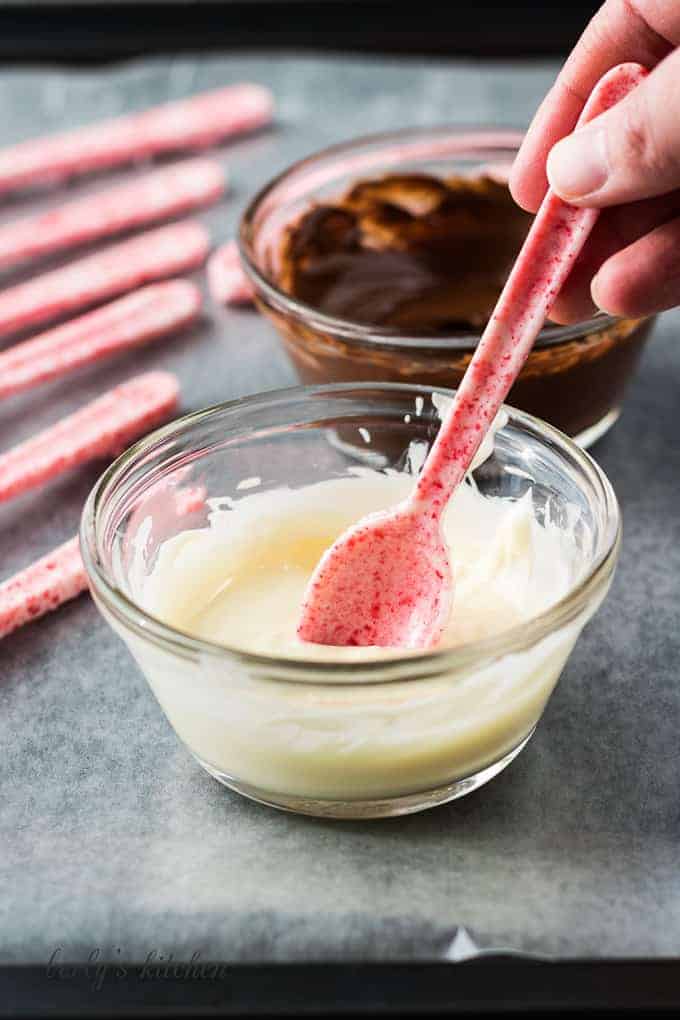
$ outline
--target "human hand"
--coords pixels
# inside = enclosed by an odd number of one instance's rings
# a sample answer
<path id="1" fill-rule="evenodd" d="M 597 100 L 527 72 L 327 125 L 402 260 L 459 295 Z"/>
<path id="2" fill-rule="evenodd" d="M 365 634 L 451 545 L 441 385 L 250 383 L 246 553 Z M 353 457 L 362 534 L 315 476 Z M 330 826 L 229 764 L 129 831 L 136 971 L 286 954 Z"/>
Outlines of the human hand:
<path id="1" fill-rule="evenodd" d="M 670 0 L 607 0 L 588 26 L 537 113 L 515 161 L 510 180 L 511 193 L 520 205 L 532 213 L 539 207 L 548 183 L 566 202 L 604 209 L 550 316 L 558 322 L 571 322 L 590 316 L 598 308 L 614 314 L 636 317 L 680 305 L 680 48 L 680 3 Z M 625 100 L 568 137 L 593 86 L 610 67 L 625 61 L 637 61 L 653 71 Z"/>

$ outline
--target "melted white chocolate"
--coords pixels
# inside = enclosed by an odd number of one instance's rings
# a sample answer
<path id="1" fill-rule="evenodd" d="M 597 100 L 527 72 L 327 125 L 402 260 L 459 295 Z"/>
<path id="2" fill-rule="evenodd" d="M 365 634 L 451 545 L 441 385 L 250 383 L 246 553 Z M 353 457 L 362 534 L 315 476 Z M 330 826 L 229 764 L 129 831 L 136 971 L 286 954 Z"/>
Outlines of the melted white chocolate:
<path id="1" fill-rule="evenodd" d="M 349 525 L 369 512 L 394 505 L 411 490 L 413 475 L 354 468 L 349 475 L 298 489 L 259 490 L 259 478 L 237 488 L 235 499 L 210 499 L 209 526 L 176 535 L 161 544 L 151 571 L 145 557 L 151 522 L 140 530 L 136 567 L 129 575 L 132 597 L 153 615 L 180 630 L 229 648 L 258 653 L 269 658 L 255 665 L 237 656 L 194 651 L 183 656 L 129 631 L 123 634 L 178 735 L 211 771 L 277 802 L 292 797 L 360 802 L 435 790 L 504 761 L 525 740 L 538 720 L 580 630 L 595 606 L 528 641 L 518 641 L 510 653 L 397 662 L 374 662 L 398 654 L 394 649 L 318 646 L 300 643 L 295 634 L 303 591 L 320 554 Z M 450 648 L 499 634 L 549 608 L 571 589 L 583 566 L 572 532 L 536 520 L 530 492 L 518 502 L 484 497 L 469 479 L 453 497 L 443 521 L 455 574 L 454 612 L 440 644 Z M 304 667 L 280 666 L 281 658 L 305 659 Z M 349 665 L 341 673 L 328 671 L 329 662 Z"/>
<path id="2" fill-rule="evenodd" d="M 390 507 L 408 495 L 413 482 L 410 476 L 356 469 L 352 475 L 295 490 L 285 489 L 248 494 L 224 508 L 224 502 L 210 513 L 209 528 L 185 532 L 163 543 L 151 575 L 145 580 L 140 601 L 149 612 L 182 631 L 233 648 L 272 656 L 339 661 L 354 661 L 394 654 L 394 650 L 371 648 L 340 648 L 302 643 L 295 634 L 304 590 L 321 553 L 351 524 L 369 512 Z M 518 502 L 484 498 L 472 484 L 462 486 L 448 507 L 443 523 L 455 577 L 454 609 L 439 646 L 452 647 L 496 635 L 546 609 L 566 593 L 574 577 L 574 547 L 555 526 L 542 527 L 534 518 L 530 494 Z"/>

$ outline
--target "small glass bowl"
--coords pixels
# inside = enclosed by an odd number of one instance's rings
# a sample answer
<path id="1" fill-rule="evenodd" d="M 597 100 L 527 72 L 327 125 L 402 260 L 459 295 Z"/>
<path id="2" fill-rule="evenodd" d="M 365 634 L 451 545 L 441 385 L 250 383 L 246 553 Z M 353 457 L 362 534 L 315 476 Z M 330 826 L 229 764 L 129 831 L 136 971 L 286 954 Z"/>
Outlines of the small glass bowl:
<path id="1" fill-rule="evenodd" d="M 410 813 L 448 801 L 476 789 L 503 769 L 527 743 L 581 630 L 603 600 L 613 576 L 620 539 L 619 508 L 608 480 L 591 458 L 557 430 L 521 412 L 508 409 L 508 422 L 497 435 L 493 454 L 474 474 L 481 493 L 518 499 L 530 490 L 535 517 L 569 528 L 582 565 L 566 597 L 541 614 L 490 639 L 448 649 L 362 662 L 321 662 L 250 654 L 193 637 L 158 620 L 145 609 L 139 594 L 163 541 L 187 529 L 207 527 L 208 499 L 242 499 L 255 484 L 262 491 L 346 476 L 355 467 L 352 434 L 378 438 L 375 465 L 405 470 L 413 440 L 428 448 L 438 431 L 437 396 L 423 386 L 358 384 L 294 389 L 255 396 L 191 414 L 151 434 L 122 455 L 98 480 L 84 507 L 81 530 L 82 553 L 96 604 L 135 658 L 180 739 L 213 777 L 250 798 L 284 809 L 319 816 L 366 818 Z"/>
<path id="2" fill-rule="evenodd" d="M 364 137 L 326 149 L 292 165 L 259 193 L 247 207 L 241 221 L 239 243 L 244 268 L 254 287 L 257 305 L 275 324 L 302 382 L 312 384 L 361 380 L 423 384 L 432 387 L 456 388 L 464 373 L 481 334 L 473 330 L 448 337 L 409 336 L 392 328 L 369 325 L 330 316 L 288 294 L 279 287 L 279 256 L 283 232 L 314 204 L 339 199 L 354 181 L 399 172 L 422 172 L 436 176 L 485 174 L 503 180 L 523 139 L 521 131 L 447 126 Z M 619 319 L 601 313 L 588 320 L 568 326 L 546 325 L 509 396 L 510 403 L 555 425 L 586 447 L 606 432 L 619 415 L 625 387 L 633 375 L 654 319 Z"/>

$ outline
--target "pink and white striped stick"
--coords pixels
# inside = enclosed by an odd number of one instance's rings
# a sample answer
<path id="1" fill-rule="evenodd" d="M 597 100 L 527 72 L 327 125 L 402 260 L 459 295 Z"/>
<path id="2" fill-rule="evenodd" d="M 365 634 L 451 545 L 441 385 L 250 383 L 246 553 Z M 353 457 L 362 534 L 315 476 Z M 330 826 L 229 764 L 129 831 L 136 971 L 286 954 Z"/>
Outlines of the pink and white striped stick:
<path id="1" fill-rule="evenodd" d="M 121 186 L 110 188 L 38 214 L 0 225 L 0 267 L 47 255 L 176 216 L 217 200 L 224 192 L 226 185 L 225 175 L 217 161 L 195 159 L 167 168 L 151 172 Z"/>
<path id="2" fill-rule="evenodd" d="M 190 324 L 198 317 L 201 307 L 201 293 L 197 286 L 187 280 L 175 280 L 146 287 L 0 353 L 0 399 L 11 396 L 68 373 L 76 368 L 137 347 L 176 331 Z"/>
<path id="3" fill-rule="evenodd" d="M 94 459 L 118 454 L 134 440 L 165 420 L 177 405 L 180 390 L 177 380 L 171 373 L 149 372 L 118 386 L 42 432 L 0 455 L 0 504 L 41 485 L 75 467 Z"/>
<path id="4" fill-rule="evenodd" d="M 209 291 L 212 297 L 217 303 L 228 304 L 246 304 L 254 302 L 254 288 L 243 269 L 237 243 L 232 240 L 219 247 L 211 254 L 207 264 L 207 275 Z"/>
<path id="5" fill-rule="evenodd" d="M 8 289 L 0 293 L 0 336 L 53 319 L 115 296 L 158 279 L 169 277 L 200 266 L 206 259 L 210 245 L 209 236 L 202 224 L 189 221 L 148 232 Z"/>
<path id="6" fill-rule="evenodd" d="M 226 138 L 254 130 L 272 121 L 273 98 L 268 90 L 258 85 L 244 83 L 200 94 L 141 112 L 79 128 L 69 132 L 31 140 L 0 150 L 0 194 L 37 184 L 61 180 L 75 175 L 116 166 L 168 152 L 206 147 Z"/>
<path id="7" fill-rule="evenodd" d="M 0 585 L 0 639 L 24 624 L 42 616 L 82 593 L 89 585 L 79 549 L 78 538 L 74 537 L 56 549 L 7 580 Z"/>

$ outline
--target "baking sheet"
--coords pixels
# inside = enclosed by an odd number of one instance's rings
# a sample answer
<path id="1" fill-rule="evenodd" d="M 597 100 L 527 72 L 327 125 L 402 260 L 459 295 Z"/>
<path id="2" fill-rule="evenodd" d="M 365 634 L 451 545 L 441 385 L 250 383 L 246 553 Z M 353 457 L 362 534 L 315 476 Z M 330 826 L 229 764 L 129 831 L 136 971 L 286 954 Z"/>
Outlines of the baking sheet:
<path id="1" fill-rule="evenodd" d="M 178 742 L 128 655 L 85 597 L 0 643 L 0 962 L 86 961 L 91 954 L 140 962 L 161 957 L 242 960 L 449 959 L 465 947 L 506 947 L 553 957 L 680 954 L 679 769 L 680 448 L 676 415 L 680 399 L 679 315 L 660 320 L 618 426 L 594 451 L 613 482 L 623 506 L 625 536 L 620 566 L 609 600 L 581 639 L 532 742 L 509 770 L 473 796 L 421 815 L 390 821 L 344 823 L 293 817 L 245 801 L 210 780 Z M 270 85 L 278 98 L 277 128 L 219 151 L 232 176 L 232 193 L 219 207 L 201 215 L 218 241 L 231 235 L 248 194 L 295 158 L 356 133 L 448 121 L 524 124 L 556 72 L 553 64 L 418 63 L 256 55 L 238 57 L 154 60 L 94 72 L 15 70 L 0 73 L 0 142 L 7 142 L 246 78 Z M 206 320 L 192 332 L 0 404 L 0 444 L 3 449 L 137 371 L 160 366 L 180 375 L 185 410 L 295 381 L 270 325 L 251 312 L 207 307 Z M 74 532 L 83 500 L 100 467 L 82 470 L 0 509 L 0 571 L 6 576 Z M 46 200 L 5 202 L 0 211 L 8 219 Z M 79 195 L 124 176 L 112 175 L 77 186 Z"/>

